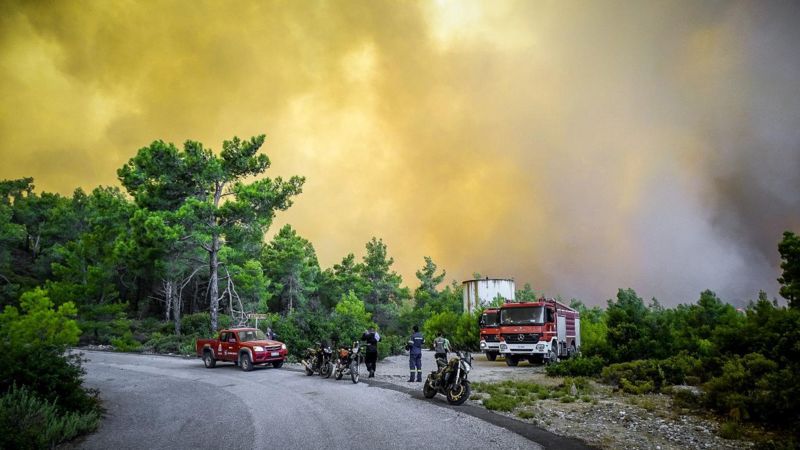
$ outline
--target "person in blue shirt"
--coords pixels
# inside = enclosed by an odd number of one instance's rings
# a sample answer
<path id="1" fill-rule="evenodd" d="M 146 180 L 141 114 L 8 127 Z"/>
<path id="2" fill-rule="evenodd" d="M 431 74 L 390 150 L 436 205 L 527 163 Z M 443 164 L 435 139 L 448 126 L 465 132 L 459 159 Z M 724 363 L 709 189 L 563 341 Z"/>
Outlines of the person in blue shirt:
<path id="1" fill-rule="evenodd" d="M 422 382 L 422 362 L 421 364 L 422 349 L 424 341 L 424 336 L 419 332 L 419 328 L 416 324 L 413 328 L 413 333 L 408 342 L 407 348 L 409 351 L 409 358 L 410 376 L 408 382 Z"/>

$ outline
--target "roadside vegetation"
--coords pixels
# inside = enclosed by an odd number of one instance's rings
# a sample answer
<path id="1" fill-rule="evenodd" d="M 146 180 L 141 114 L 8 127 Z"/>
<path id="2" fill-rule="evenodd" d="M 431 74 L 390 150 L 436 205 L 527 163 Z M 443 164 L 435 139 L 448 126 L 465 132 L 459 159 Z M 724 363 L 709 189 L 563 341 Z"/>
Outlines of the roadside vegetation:
<path id="1" fill-rule="evenodd" d="M 0 181 L 0 336 L 7 363 L 0 367 L 1 439 L 21 439 L 27 431 L 46 423 L 49 430 L 30 442 L 30 447 L 46 447 L 95 428 L 101 411 L 95 394 L 82 388 L 80 358 L 68 352 L 72 346 L 97 345 L 118 351 L 193 354 L 195 340 L 229 326 L 254 324 L 247 314 L 266 314 L 257 326 L 273 328 L 294 359 L 320 340 L 348 344 L 374 325 L 381 335 L 380 357 L 401 353 L 413 325 L 420 325 L 426 337 L 442 331 L 456 349 L 478 349 L 478 313 L 466 314 L 462 309 L 462 287 L 425 255 L 410 289 L 396 272 L 386 242 L 373 236 L 358 253 L 348 253 L 329 268 L 320 267 L 313 244 L 287 224 L 265 239 L 276 215 L 289 208 L 302 191 L 303 177 L 265 177 L 271 161 L 260 151 L 265 136 L 226 141 L 217 153 L 192 140 L 179 147 L 159 140 L 139 150 L 117 173 L 122 188 L 98 187 L 88 193 L 79 188 L 70 196 L 36 191 L 32 178 Z M 571 304 L 581 311 L 582 357 L 547 366 L 547 373 L 564 381 L 551 386 L 509 382 L 493 385 L 475 384 L 477 395 L 490 410 L 511 411 L 545 399 L 563 402 L 592 402 L 592 383 L 605 382 L 624 394 L 665 393 L 688 407 L 714 412 L 727 421 L 730 435 L 736 434 L 739 424 L 758 423 L 799 435 L 800 420 L 800 238 L 787 231 L 778 249 L 782 258 L 781 293 L 790 306 L 783 307 L 761 295 L 740 312 L 708 290 L 696 302 L 666 309 L 654 299 L 647 304 L 632 289 L 623 289 L 603 308 L 589 308 L 576 299 Z M 516 292 L 519 300 L 534 300 L 540 295 L 528 285 Z M 696 385 L 702 394 L 693 396 L 671 386 Z M 17 448 L 29 444 L 7 441 L 0 447 Z M 8 410 L 29 418 L 16 423 Z"/>

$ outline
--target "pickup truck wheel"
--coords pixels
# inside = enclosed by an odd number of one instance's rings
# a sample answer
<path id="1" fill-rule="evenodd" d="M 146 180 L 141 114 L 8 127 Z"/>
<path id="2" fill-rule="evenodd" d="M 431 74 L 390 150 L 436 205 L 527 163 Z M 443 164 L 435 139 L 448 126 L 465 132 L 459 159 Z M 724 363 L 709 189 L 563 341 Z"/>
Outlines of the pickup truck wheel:
<path id="1" fill-rule="evenodd" d="M 281 368 L 284 362 L 285 361 L 276 361 L 272 363 L 272 364 L 274 368 Z"/>
<path id="2" fill-rule="evenodd" d="M 203 355 L 203 360 L 205 367 L 210 369 L 215 367 L 216 365 L 216 360 L 213 355 L 210 351 L 206 351 Z"/>
<path id="3" fill-rule="evenodd" d="M 239 364 L 242 370 L 245 371 L 250 371 L 253 369 L 253 365 L 250 358 L 249 354 L 245 353 L 243 353 L 240 358 Z"/>

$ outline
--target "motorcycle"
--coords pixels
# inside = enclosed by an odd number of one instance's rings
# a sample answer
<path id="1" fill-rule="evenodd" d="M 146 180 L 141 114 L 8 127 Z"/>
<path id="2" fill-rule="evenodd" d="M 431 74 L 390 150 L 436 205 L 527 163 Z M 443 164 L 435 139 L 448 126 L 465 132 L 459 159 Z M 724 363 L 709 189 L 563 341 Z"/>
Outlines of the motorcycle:
<path id="1" fill-rule="evenodd" d="M 316 373 L 325 378 L 329 378 L 333 371 L 332 356 L 332 352 L 329 346 L 318 343 L 316 347 L 311 347 L 306 350 L 305 360 L 304 358 L 301 362 L 305 368 L 306 375 L 310 376 Z"/>
<path id="2" fill-rule="evenodd" d="M 359 365 L 363 358 L 360 354 L 360 345 L 358 341 L 354 341 L 351 348 L 341 347 L 339 348 L 334 372 L 336 380 L 341 380 L 343 376 L 349 374 L 353 383 L 357 384 L 359 380 Z"/>
<path id="3" fill-rule="evenodd" d="M 456 352 L 456 355 L 449 362 L 441 358 L 437 358 L 437 370 L 431 372 L 428 376 L 423 387 L 423 395 L 427 398 L 432 398 L 438 393 L 445 395 L 448 402 L 453 405 L 462 405 L 469 397 L 471 392 L 470 383 L 468 380 L 468 374 L 471 369 L 472 358 L 470 353 L 466 352 Z"/>

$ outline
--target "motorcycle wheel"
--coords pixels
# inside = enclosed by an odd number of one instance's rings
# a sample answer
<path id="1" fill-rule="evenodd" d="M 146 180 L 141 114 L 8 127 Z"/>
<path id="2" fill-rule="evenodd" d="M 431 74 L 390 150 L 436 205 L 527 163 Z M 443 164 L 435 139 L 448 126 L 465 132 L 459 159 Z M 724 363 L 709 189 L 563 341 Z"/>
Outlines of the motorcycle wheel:
<path id="1" fill-rule="evenodd" d="M 308 367 L 305 367 L 305 372 L 307 376 L 309 376 L 313 375 L 314 371 L 314 370 Z"/>
<path id="2" fill-rule="evenodd" d="M 423 387 L 423 394 L 425 398 L 432 398 L 436 395 L 437 391 L 436 390 L 431 384 L 431 380 L 430 375 L 426 380 Z"/>
<path id="3" fill-rule="evenodd" d="M 343 376 L 343 374 L 344 368 L 342 367 L 337 366 L 337 367 L 334 372 L 335 372 L 335 379 L 337 380 L 341 380 Z"/>
<path id="4" fill-rule="evenodd" d="M 353 383 L 356 384 L 359 382 L 359 373 L 358 366 L 357 362 L 351 362 L 350 367 L 350 372 L 351 378 Z"/>
<path id="5" fill-rule="evenodd" d="M 332 374 L 333 370 L 332 364 L 329 362 L 325 362 L 327 363 L 323 363 L 322 367 L 320 369 L 320 376 L 324 377 L 325 378 L 330 378 L 331 374 Z"/>
<path id="6" fill-rule="evenodd" d="M 448 403 L 455 405 L 460 405 L 464 403 L 470 396 L 471 390 L 469 381 L 464 380 L 461 384 L 454 385 L 449 389 L 447 390 L 446 395 Z"/>

